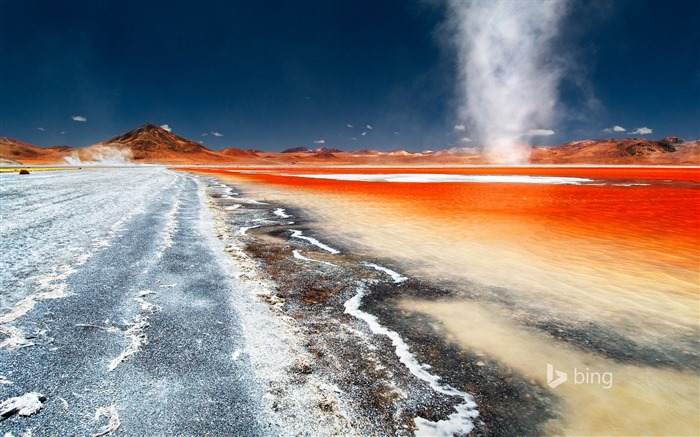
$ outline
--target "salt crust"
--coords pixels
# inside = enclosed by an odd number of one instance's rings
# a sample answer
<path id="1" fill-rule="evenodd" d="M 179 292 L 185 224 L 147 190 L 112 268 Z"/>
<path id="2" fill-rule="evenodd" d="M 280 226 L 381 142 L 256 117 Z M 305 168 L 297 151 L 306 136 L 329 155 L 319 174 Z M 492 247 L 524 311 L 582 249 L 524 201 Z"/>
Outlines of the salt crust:
<path id="1" fill-rule="evenodd" d="M 279 430 L 274 434 L 287 435 L 356 435 L 338 397 L 337 388 L 311 373 L 303 382 L 292 381 L 291 368 L 300 361 L 312 361 L 312 357 L 304 348 L 300 330 L 293 325 L 294 320 L 280 312 L 280 306 L 272 292 L 276 285 L 260 275 L 258 264 L 244 252 L 242 242 L 229 229 L 226 211 L 214 203 L 213 199 L 204 195 L 205 189 L 200 189 L 201 202 L 208 204 L 208 208 L 202 208 L 202 234 L 211 239 L 210 246 L 217 249 L 223 270 L 229 272 L 232 283 L 231 303 L 241 320 L 245 344 L 242 350 L 232 351 L 232 366 L 245 357 L 249 359 L 256 381 L 265 391 L 263 398 L 270 424 Z M 328 412 L 318 406 L 330 404 L 336 406 Z M 203 188 L 205 183 L 198 179 L 199 186 Z"/>

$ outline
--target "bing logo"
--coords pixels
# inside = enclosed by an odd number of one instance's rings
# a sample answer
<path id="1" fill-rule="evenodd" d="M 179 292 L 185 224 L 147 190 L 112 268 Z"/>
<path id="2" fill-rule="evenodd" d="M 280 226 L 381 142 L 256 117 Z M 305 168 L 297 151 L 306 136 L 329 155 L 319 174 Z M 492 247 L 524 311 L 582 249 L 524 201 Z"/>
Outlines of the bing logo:
<path id="1" fill-rule="evenodd" d="M 579 371 L 576 367 L 573 370 L 573 383 L 577 385 L 582 384 L 593 384 L 600 385 L 605 389 L 611 388 L 613 383 L 613 376 L 612 372 L 604 372 L 604 373 L 592 371 L 588 368 L 583 371 Z M 553 365 L 551 363 L 547 363 L 546 372 L 548 386 L 553 389 L 568 381 L 568 375 L 566 372 L 555 370 Z"/>

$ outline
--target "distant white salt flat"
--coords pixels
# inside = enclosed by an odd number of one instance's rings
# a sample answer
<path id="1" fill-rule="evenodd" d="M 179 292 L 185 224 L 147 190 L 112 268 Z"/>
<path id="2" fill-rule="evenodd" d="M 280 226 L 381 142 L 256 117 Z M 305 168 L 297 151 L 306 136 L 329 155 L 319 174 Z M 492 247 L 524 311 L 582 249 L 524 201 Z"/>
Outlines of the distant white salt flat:
<path id="1" fill-rule="evenodd" d="M 570 185 L 585 184 L 595 181 L 587 178 L 565 177 L 535 176 L 519 175 L 480 175 L 436 174 L 289 174 L 285 176 L 292 176 L 308 178 L 354 181 L 377 182 L 429 183 L 446 182 L 483 183 L 516 183 L 539 184 L 568 184 Z"/>

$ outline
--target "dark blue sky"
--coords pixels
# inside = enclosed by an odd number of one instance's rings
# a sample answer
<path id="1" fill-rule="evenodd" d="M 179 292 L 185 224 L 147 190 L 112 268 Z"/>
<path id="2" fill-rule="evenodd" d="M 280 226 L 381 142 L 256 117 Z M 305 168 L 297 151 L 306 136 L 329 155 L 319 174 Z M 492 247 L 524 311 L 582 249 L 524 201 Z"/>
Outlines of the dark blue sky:
<path id="1" fill-rule="evenodd" d="M 150 122 L 169 125 L 174 133 L 199 141 L 214 150 L 230 147 L 254 148 L 272 151 L 291 147 L 323 145 L 348 150 L 368 148 L 423 150 L 461 145 L 459 137 L 470 133 L 457 131 L 456 54 L 444 40 L 447 9 L 439 0 L 229 1 L 110 1 L 0 0 L 0 134 L 41 146 L 64 144 L 84 147 Z M 648 138 L 676 135 L 688 140 L 700 138 L 700 3 L 696 0 L 619 0 L 573 3 L 560 36 L 562 50 L 581 63 L 576 79 L 563 82 L 560 95 L 568 114 L 551 127 L 557 134 L 535 139 L 542 144 L 555 144 L 582 138 L 629 137 L 631 131 L 644 127 L 652 130 Z M 626 132 L 604 132 L 614 126 L 625 127 Z"/>

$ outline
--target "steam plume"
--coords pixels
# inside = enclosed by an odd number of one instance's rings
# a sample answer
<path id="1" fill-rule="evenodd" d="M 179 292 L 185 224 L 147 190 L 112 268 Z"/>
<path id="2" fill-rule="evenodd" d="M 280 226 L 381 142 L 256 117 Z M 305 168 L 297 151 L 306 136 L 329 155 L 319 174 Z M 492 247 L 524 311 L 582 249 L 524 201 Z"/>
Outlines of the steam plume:
<path id="1" fill-rule="evenodd" d="M 122 165 L 131 165 L 130 161 L 131 153 L 130 149 L 122 150 L 116 148 L 103 145 L 98 145 L 87 148 L 73 151 L 72 155 L 64 158 L 67 164 L 72 165 L 111 165 L 115 166 Z"/>
<path id="2" fill-rule="evenodd" d="M 509 163 L 524 162 L 529 155 L 529 141 L 536 132 L 553 132 L 550 125 L 558 95 L 557 89 L 563 73 L 563 66 L 554 57 L 554 40 L 567 7 L 567 2 L 560 0 L 511 1 L 497 0 L 449 0 L 451 27 L 458 52 L 460 105 L 459 118 L 470 126 L 469 133 L 483 143 L 487 154 L 492 160 Z"/>

